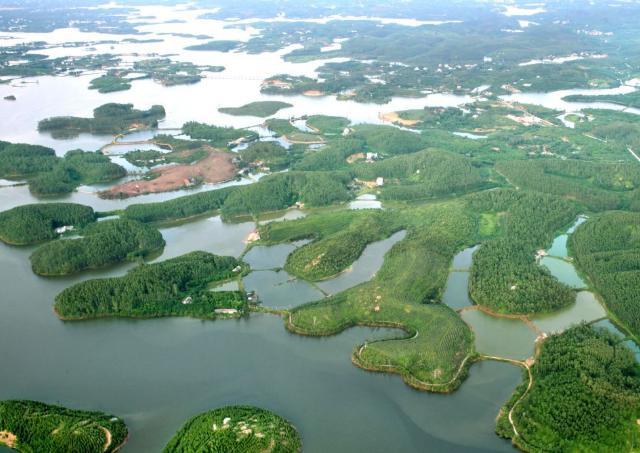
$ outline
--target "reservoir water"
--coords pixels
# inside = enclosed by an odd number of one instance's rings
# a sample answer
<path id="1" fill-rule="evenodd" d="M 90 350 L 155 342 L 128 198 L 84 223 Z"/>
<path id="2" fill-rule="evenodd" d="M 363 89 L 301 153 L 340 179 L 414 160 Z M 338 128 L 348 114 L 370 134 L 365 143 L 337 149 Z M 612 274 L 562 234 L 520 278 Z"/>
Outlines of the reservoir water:
<path id="1" fill-rule="evenodd" d="M 18 248 L 0 244 L 0 399 L 34 399 L 81 409 L 106 411 L 125 418 L 132 435 L 123 452 L 155 452 L 160 450 L 181 425 L 193 415 L 225 404 L 252 404 L 270 409 L 292 421 L 302 435 L 305 452 L 393 451 L 474 452 L 514 451 L 510 444 L 494 435 L 495 416 L 521 379 L 521 369 L 508 364 L 492 362 L 474 363 L 464 384 L 450 396 L 413 391 L 396 376 L 363 372 L 350 363 L 352 348 L 366 340 L 398 334 L 388 329 L 353 328 L 329 338 L 309 338 L 288 333 L 277 315 L 255 314 L 238 320 L 210 321 L 177 318 L 142 320 L 113 319 L 72 323 L 60 321 L 51 310 L 56 294 L 75 283 L 91 278 L 123 275 L 133 264 L 129 263 L 65 278 L 41 278 L 32 273 L 28 258 L 34 247 Z M 333 96 L 268 96 L 260 93 L 260 80 L 277 73 L 314 76 L 318 67 L 331 59 L 300 63 L 285 62 L 282 56 L 293 48 L 260 54 L 186 51 L 185 47 L 202 42 L 197 39 L 164 33 L 206 33 L 213 38 L 245 41 L 259 32 L 249 21 L 236 28 L 224 21 L 197 19 L 206 10 L 157 7 L 140 9 L 133 19 L 156 15 L 139 29 L 163 42 L 127 43 L 121 40 L 138 36 L 83 33 L 71 28 L 49 33 L 11 33 L 15 39 L 0 38 L 0 46 L 35 41 L 54 43 L 115 40 L 119 43 L 95 43 L 76 47 L 53 46 L 36 52 L 52 56 L 123 53 L 128 64 L 156 53 L 172 53 L 175 60 L 226 67 L 225 73 L 210 74 L 198 84 L 166 87 L 149 80 L 134 81 L 132 90 L 105 94 L 86 88 L 97 73 L 71 77 L 32 77 L 29 84 L 0 84 L 0 97 L 15 94 L 16 102 L 0 102 L 0 139 L 52 146 L 58 154 L 77 148 L 94 151 L 111 142 L 114 137 L 83 134 L 67 141 L 36 132 L 38 120 L 59 115 L 90 116 L 94 108 L 109 102 L 133 103 L 137 109 L 163 103 L 168 113 L 162 128 L 175 128 L 190 120 L 237 127 L 259 126 L 264 119 L 223 114 L 217 109 L 268 99 L 294 104 L 274 115 L 280 118 L 313 114 L 344 115 L 354 123 L 380 123 L 379 112 L 422 108 L 426 106 L 458 106 L 471 101 L 472 97 L 438 93 L 419 98 L 396 98 L 384 106 L 336 100 Z M 266 306 L 281 308 L 316 300 L 371 279 L 382 265 L 384 254 L 406 234 L 399 231 L 387 239 L 371 244 L 346 272 L 314 285 L 294 279 L 282 269 L 288 254 L 303 243 L 252 248 L 243 258 L 256 270 L 242 279 L 246 289 L 256 291 Z M 239 256 L 245 251 L 247 235 L 256 228 L 255 222 L 225 223 L 217 216 L 160 228 L 167 245 L 156 262 L 196 250 Z M 479 311 L 467 310 L 461 314 L 474 331 L 479 352 L 521 359 L 531 354 L 535 331 L 520 320 L 496 318 Z M 24 204 L 49 201 L 67 201 L 89 205 L 100 211 L 119 210 L 133 203 L 154 202 L 224 186 L 210 186 L 120 200 L 102 200 L 94 194 L 102 186 L 85 186 L 63 198 L 42 200 L 32 196 L 26 186 L 7 187 L 8 182 L 0 180 L 0 211 Z M 472 305 L 467 289 L 474 247 L 455 256 L 443 300 L 456 311 Z M 557 315 L 533 320 L 540 330 L 554 331 L 580 319 L 599 319 L 601 307 L 591 293 L 579 292 L 576 305 Z M 369 194 L 351 203 L 350 208 L 381 208 L 381 202 Z M 290 210 L 261 222 L 301 217 L 305 212 Z M 523 98 L 527 102 L 547 104 L 555 95 Z M 237 289 L 238 282 L 225 282 L 223 289 Z M 259 176 L 231 183 L 252 184 Z M 117 155 L 128 149 L 124 146 L 111 148 Z M 136 138 L 146 140 L 152 134 L 140 133 Z M 138 149 L 155 149 L 148 145 L 138 145 Z M 388 19 L 365 18 L 382 22 Z"/>
<path id="2" fill-rule="evenodd" d="M 131 265 L 118 266 L 107 271 L 68 278 L 48 279 L 35 276 L 28 265 L 31 248 L 16 248 L 0 244 L 0 267 L 3 295 L 0 299 L 0 363 L 0 399 L 27 398 L 79 408 L 102 410 L 124 417 L 132 435 L 123 452 L 157 452 L 188 418 L 200 412 L 225 404 L 251 404 L 269 408 L 293 421 L 302 434 L 306 452 L 346 451 L 441 451 L 466 452 L 512 451 L 511 445 L 494 435 L 494 417 L 520 380 L 520 370 L 507 364 L 485 363 L 474 365 L 466 382 L 452 395 L 427 394 L 410 389 L 396 376 L 363 372 L 350 363 L 351 348 L 365 340 L 389 334 L 389 330 L 356 328 L 329 338 L 307 338 L 287 333 L 280 318 L 270 315 L 253 315 L 245 319 L 212 322 L 180 318 L 145 320 L 103 320 L 73 323 L 59 321 L 52 312 L 53 297 L 60 291 L 75 282 L 91 277 L 123 274 Z M 203 232 L 190 238 L 189 228 L 208 230 L 212 239 L 204 249 L 234 253 L 243 247 L 214 240 L 220 233 L 217 217 L 162 231 L 170 242 L 183 236 L 183 246 L 165 249 L 167 255 L 203 248 Z M 247 227 L 242 223 L 223 235 L 240 238 Z"/>

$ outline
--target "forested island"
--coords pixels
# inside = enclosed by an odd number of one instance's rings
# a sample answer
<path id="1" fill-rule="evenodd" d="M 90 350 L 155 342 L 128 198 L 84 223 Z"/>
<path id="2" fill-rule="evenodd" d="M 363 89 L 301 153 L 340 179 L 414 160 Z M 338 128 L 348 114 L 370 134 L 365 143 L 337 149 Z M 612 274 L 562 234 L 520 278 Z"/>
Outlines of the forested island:
<path id="1" fill-rule="evenodd" d="M 17 400 L 13 401 L 0 401 L 0 444 L 21 452 L 40 452 L 63 453 L 73 452 L 84 453 L 113 453 L 119 450 L 127 440 L 128 430 L 124 422 L 117 417 L 100 412 L 92 412 L 70 409 L 55 405 L 50 405 L 34 401 Z"/>
<path id="2" fill-rule="evenodd" d="M 91 207 L 70 203 L 47 203 L 41 204 L 22 205 L 0 213 L 0 240 L 11 245 L 29 245 L 53 239 L 66 230 L 83 227 L 95 221 L 96 215 Z"/>
<path id="3" fill-rule="evenodd" d="M 640 412 L 640 368 L 631 351 L 616 337 L 604 330 L 581 325 L 545 340 L 527 379 L 515 392 L 510 401 L 502 408 L 498 421 L 497 432 L 502 436 L 512 439 L 515 445 L 525 451 L 533 452 L 554 451 L 634 451 L 637 447 L 638 416 Z"/>
<path id="4" fill-rule="evenodd" d="M 0 125 L 0 268 L 6 295 L 0 298 L 0 333 L 17 340 L 0 351 L 5 398 L 92 401 L 134 420 L 131 450 L 183 452 L 215 451 L 298 452 L 304 443 L 311 450 L 498 450 L 514 446 L 525 452 L 636 452 L 639 444 L 640 402 L 640 126 L 640 52 L 638 28 L 640 7 L 634 2 L 406 2 L 258 1 L 156 5 L 146 0 L 105 7 L 100 0 L 9 1 L 0 6 L 0 87 L 6 119 Z M 120 417 L 27 401 L 0 401 L 0 445 L 22 451 L 118 451 L 129 434 Z M 397 374 L 395 379 L 376 379 L 363 371 Z M 418 391 L 458 396 L 425 395 L 402 390 L 400 381 Z M 93 111 L 89 117 L 57 115 Z"/>
<path id="5" fill-rule="evenodd" d="M 127 260 L 141 259 L 162 249 L 165 243 L 160 232 L 154 228 L 136 221 L 125 219 L 115 219 L 102 221 L 90 224 L 77 232 L 81 237 L 77 239 L 58 240 L 46 243 L 34 251 L 30 258 L 33 271 L 37 274 L 45 276 L 55 276 L 72 274 L 89 269 L 96 269 Z"/>
<path id="6" fill-rule="evenodd" d="M 30 191 L 36 195 L 47 196 L 71 192 L 78 186 L 82 184 L 91 184 L 109 182 L 123 177 L 127 174 L 124 168 L 110 161 L 108 157 L 98 152 L 87 152 L 80 150 L 74 150 L 67 152 L 63 158 L 57 157 L 53 149 L 37 145 L 17 144 L 6 142 L 0 142 L 0 177 L 10 179 L 27 179 Z"/>
<path id="7" fill-rule="evenodd" d="M 72 138 L 82 133 L 101 134 L 120 134 L 128 131 L 149 128 L 157 128 L 159 120 L 165 117 L 164 107 L 156 104 L 147 110 L 139 110 L 134 108 L 132 104 L 125 104 L 109 103 L 96 108 L 93 113 L 93 118 L 74 117 L 70 116 L 49 118 L 41 120 L 38 124 L 38 131 L 49 132 L 55 138 Z"/>
<path id="8" fill-rule="evenodd" d="M 247 307 L 246 297 L 242 291 L 208 291 L 207 286 L 212 283 L 224 281 L 239 276 L 243 268 L 241 262 L 232 257 L 217 256 L 206 252 L 192 252 L 183 256 L 152 264 L 143 264 L 131 270 L 123 277 L 88 280 L 65 289 L 56 297 L 55 306 L 56 315 L 65 320 L 77 320 L 107 317 L 131 317 L 146 318 L 168 316 L 187 316 L 206 319 L 215 319 L 218 315 L 215 309 L 231 309 L 234 313 L 241 314 Z"/>
<path id="9" fill-rule="evenodd" d="M 165 453 L 209 452 L 238 451 L 249 453 L 258 453 L 266 451 L 277 453 L 299 453 L 302 448 L 302 443 L 299 435 L 294 426 L 286 420 L 274 413 L 267 410 L 249 406 L 226 406 L 198 415 L 189 420 L 170 441 L 164 449 Z"/>
<path id="10" fill-rule="evenodd" d="M 283 109 L 292 107 L 292 104 L 276 101 L 257 101 L 259 102 L 254 102 L 238 107 L 223 107 L 218 109 L 220 112 L 236 116 L 247 116 L 266 117 L 271 116 Z"/>

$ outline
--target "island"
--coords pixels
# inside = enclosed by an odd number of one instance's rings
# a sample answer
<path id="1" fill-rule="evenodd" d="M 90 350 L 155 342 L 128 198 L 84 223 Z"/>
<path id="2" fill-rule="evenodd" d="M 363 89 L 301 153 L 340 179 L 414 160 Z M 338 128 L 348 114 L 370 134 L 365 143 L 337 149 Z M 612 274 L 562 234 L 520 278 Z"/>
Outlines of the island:
<path id="1" fill-rule="evenodd" d="M 217 40 L 213 41 L 209 41 L 205 43 L 188 46 L 184 50 L 199 51 L 210 51 L 227 52 L 238 49 L 242 45 L 242 41 L 224 40 Z"/>
<path id="2" fill-rule="evenodd" d="M 53 149 L 44 146 L 4 142 L 0 142 L 0 177 L 15 180 L 26 180 L 32 193 L 41 196 L 49 196 L 71 192 L 82 184 L 92 184 L 109 182 L 126 176 L 126 169 L 114 163 L 106 156 L 99 152 L 87 152 L 80 150 L 68 151 L 62 158 L 58 157 Z"/>
<path id="3" fill-rule="evenodd" d="M 274 453 L 299 453 L 302 448 L 302 442 L 299 434 L 292 424 L 278 415 L 268 410 L 250 406 L 227 406 L 194 416 L 184 425 L 169 442 L 164 449 L 164 453 L 185 453 L 194 451 L 203 452 L 241 451 L 247 453 L 259 453 L 268 451 Z"/>
<path id="4" fill-rule="evenodd" d="M 0 240 L 10 245 L 30 245 L 56 238 L 61 234 L 76 228 L 81 228 L 95 221 L 97 216 L 91 207 L 72 203 L 46 203 L 44 204 L 34 204 L 22 205 L 0 213 Z"/>
<path id="5" fill-rule="evenodd" d="M 67 408 L 34 401 L 18 400 L 0 401 L 0 444 L 18 451 L 29 452 L 36 451 L 56 453 L 80 452 L 85 453 L 115 453 L 126 443 L 128 436 L 127 426 L 120 418 L 100 412 L 92 412 Z"/>
<path id="6" fill-rule="evenodd" d="M 147 110 L 134 109 L 133 104 L 125 104 L 109 103 L 96 108 L 93 113 L 93 118 L 73 117 L 74 116 L 54 117 L 41 120 L 38 124 L 38 130 L 42 132 L 49 132 L 55 138 L 70 138 L 75 137 L 82 133 L 101 134 L 120 134 L 131 131 L 152 128 L 157 128 L 159 120 L 165 117 L 164 107 L 156 104 Z"/>
<path id="7" fill-rule="evenodd" d="M 219 112 L 236 116 L 254 116 L 263 118 L 274 115 L 280 110 L 292 107 L 293 105 L 285 102 L 275 101 L 258 101 L 256 102 L 249 103 L 239 107 L 222 107 L 218 109 Z"/>
<path id="8" fill-rule="evenodd" d="M 185 255 L 156 263 L 140 265 L 121 277 L 88 280 L 68 287 L 55 297 L 55 312 L 62 320 L 79 320 L 110 317 L 148 318 L 170 316 L 186 316 L 205 319 L 229 316 L 236 317 L 247 311 L 247 299 L 242 291 L 209 291 L 208 285 L 222 282 L 239 276 L 246 270 L 242 263 L 233 257 L 218 256 L 205 252 L 192 252 Z"/>
<path id="9" fill-rule="evenodd" d="M 161 250 L 165 244 L 162 234 L 156 229 L 148 225 L 130 219 L 114 219 L 92 223 L 76 232 L 80 237 L 76 239 L 68 239 L 51 241 L 37 248 L 30 257 L 32 268 L 36 274 L 44 276 L 58 276 L 76 273 L 84 270 L 102 268 L 126 260 L 136 260 L 141 259 Z"/>

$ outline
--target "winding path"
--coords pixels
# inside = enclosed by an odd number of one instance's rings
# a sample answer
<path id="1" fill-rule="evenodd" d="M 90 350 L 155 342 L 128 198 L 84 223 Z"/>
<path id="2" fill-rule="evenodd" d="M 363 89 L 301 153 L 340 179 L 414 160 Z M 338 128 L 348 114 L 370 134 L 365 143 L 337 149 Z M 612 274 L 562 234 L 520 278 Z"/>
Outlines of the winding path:
<path id="1" fill-rule="evenodd" d="M 111 445 L 112 441 L 112 435 L 110 431 L 106 428 L 101 426 L 99 427 L 104 433 L 106 438 L 105 443 L 103 447 L 103 452 L 109 451 L 108 450 Z"/>

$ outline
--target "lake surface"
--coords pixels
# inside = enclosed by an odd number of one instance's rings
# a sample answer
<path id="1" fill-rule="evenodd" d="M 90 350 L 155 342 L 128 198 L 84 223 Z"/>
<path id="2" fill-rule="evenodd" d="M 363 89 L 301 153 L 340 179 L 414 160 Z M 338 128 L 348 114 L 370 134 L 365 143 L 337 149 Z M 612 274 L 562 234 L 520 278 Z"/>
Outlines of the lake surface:
<path id="1" fill-rule="evenodd" d="M 291 420 L 301 432 L 306 452 L 394 451 L 473 452 L 514 451 L 510 444 L 494 435 L 495 416 L 521 379 L 520 368 L 490 361 L 474 364 L 461 388 L 449 396 L 413 391 L 396 376 L 363 372 L 351 364 L 350 353 L 357 343 L 398 333 L 388 329 L 355 328 L 329 338 L 308 338 L 287 333 L 279 316 L 257 314 L 237 320 L 209 321 L 176 318 L 145 320 L 112 319 L 72 323 L 59 321 L 52 311 L 54 296 L 68 286 L 89 278 L 119 276 L 134 266 L 131 262 L 66 278 L 43 278 L 32 274 L 28 258 L 34 247 L 17 248 L 0 244 L 0 365 L 0 399 L 34 399 L 81 409 L 106 411 L 125 418 L 132 435 L 123 452 L 158 452 L 183 423 L 193 415 L 225 404 L 250 404 L 268 408 Z M 282 57 L 296 46 L 261 54 L 186 51 L 185 47 L 203 41 L 165 33 L 205 33 L 213 38 L 245 41 L 260 32 L 247 21 L 235 21 L 237 28 L 228 28 L 229 22 L 197 19 L 209 10 L 157 6 L 139 8 L 131 20 L 157 16 L 140 30 L 149 33 L 143 37 L 163 39 L 158 43 L 128 43 L 121 40 L 141 36 L 86 33 L 67 28 L 50 33 L 11 33 L 16 39 L 0 39 L 0 46 L 35 41 L 53 43 L 114 40 L 118 43 L 93 43 L 77 47 L 54 47 L 36 51 L 51 57 L 108 53 L 125 54 L 126 65 L 158 53 L 201 65 L 224 65 L 224 73 L 210 73 L 198 84 L 166 87 L 147 79 L 134 82 L 130 91 L 102 94 L 86 88 L 99 73 L 70 77 L 39 77 L 0 86 L 0 97 L 15 94 L 16 102 L 0 102 L 0 139 L 51 146 L 60 155 L 71 149 L 95 150 L 112 141 L 113 136 L 82 134 L 66 141 L 36 132 L 39 119 L 61 115 L 90 116 L 96 107 L 109 102 L 133 103 L 137 109 L 163 103 L 168 113 L 161 128 L 177 128 L 191 119 L 224 126 L 250 127 L 267 137 L 270 133 L 260 126 L 262 118 L 225 115 L 217 109 L 262 100 L 286 101 L 294 105 L 275 114 L 279 118 L 316 114 L 345 116 L 355 123 L 381 123 L 379 112 L 464 105 L 473 98 L 437 92 L 422 98 L 395 98 L 384 106 L 336 100 L 335 96 L 268 96 L 260 93 L 261 79 L 279 73 L 315 77 L 317 68 L 331 59 L 302 63 L 285 62 Z M 254 248 L 244 257 L 255 270 L 242 280 L 247 289 L 257 291 L 266 306 L 289 307 L 341 291 L 372 278 L 381 266 L 384 255 L 405 233 L 399 232 L 386 239 L 369 245 L 348 271 L 315 285 L 291 278 L 286 272 L 273 270 L 282 267 L 288 254 L 303 243 Z M 252 221 L 225 225 L 217 215 L 188 223 L 160 228 L 167 245 L 156 261 L 198 250 L 239 257 L 245 250 L 245 238 L 256 226 Z M 532 352 L 532 329 L 521 322 L 492 317 L 477 311 L 467 311 L 462 315 L 475 331 L 478 351 L 522 359 Z M 104 185 L 86 186 L 60 199 L 39 199 L 30 194 L 27 186 L 4 187 L 8 182 L 0 180 L 0 211 L 28 203 L 59 201 L 82 203 L 101 211 L 119 210 L 130 204 L 161 201 L 225 185 L 207 185 L 194 189 L 142 196 L 124 200 L 102 200 L 95 195 Z M 455 256 L 443 300 L 455 310 L 469 306 L 468 281 L 474 247 Z M 558 316 L 534 321 L 541 329 L 553 331 L 576 319 L 597 319 L 599 304 L 584 293 L 577 295 L 580 303 Z M 351 208 L 381 208 L 380 200 L 361 196 Z M 565 93 L 527 97 L 523 102 L 549 103 Z M 302 217 L 305 212 L 293 209 L 261 222 Z M 153 134 L 145 132 L 129 136 L 127 140 L 148 140 Z M 134 148 L 125 145 L 109 149 L 115 155 Z M 403 19 L 363 18 L 384 23 L 399 23 Z M 212 289 L 237 289 L 235 280 Z M 409 25 L 438 25 L 437 21 L 410 21 Z M 257 181 L 258 175 L 231 184 L 248 184 Z M 135 149 L 156 149 L 151 145 L 135 145 Z"/>
<path id="2" fill-rule="evenodd" d="M 51 310 L 54 296 L 67 286 L 90 277 L 122 275 L 131 265 L 117 266 L 101 273 L 87 273 L 72 278 L 46 279 L 33 275 L 27 258 L 32 248 L 16 248 L 0 244 L 0 277 L 5 291 L 0 301 L 0 362 L 0 399 L 28 398 L 80 408 L 102 410 L 124 417 L 132 435 L 123 452 L 157 452 L 190 416 L 226 404 L 252 404 L 268 408 L 293 421 L 302 434 L 306 452 L 346 451 L 441 451 L 466 452 L 512 451 L 511 445 L 494 435 L 494 417 L 521 379 L 519 368 L 499 363 L 474 364 L 466 383 L 453 395 L 438 395 L 413 391 L 396 376 L 363 372 L 350 363 L 352 347 L 365 340 L 389 335 L 390 330 L 357 328 L 329 338 L 308 338 L 287 333 L 280 318 L 270 315 L 251 315 L 247 320 L 205 321 L 178 318 L 147 320 L 105 320 L 71 323 L 58 321 Z M 212 238 L 219 235 L 216 217 L 162 231 L 171 242 L 183 235 L 188 243 L 190 226 L 210 230 Z M 203 235 L 196 234 L 190 244 L 165 250 L 166 255 L 202 248 Z M 231 226 L 239 238 L 246 227 L 242 224 Z M 232 244 L 226 250 L 229 254 L 242 248 Z M 212 240 L 206 248 L 224 247 Z"/>

